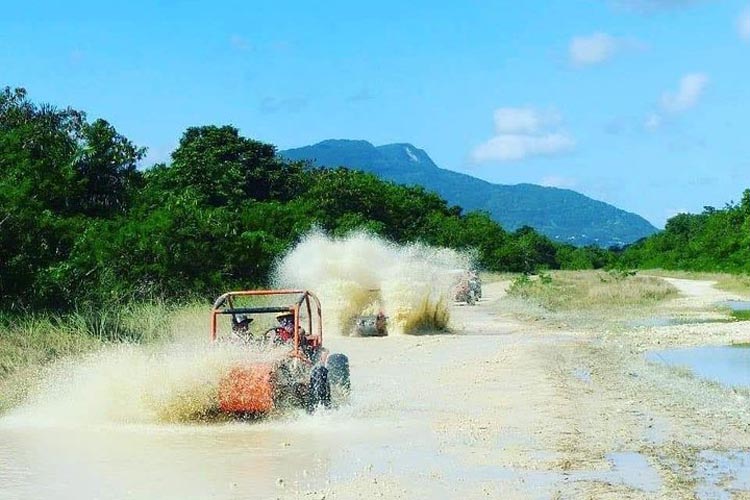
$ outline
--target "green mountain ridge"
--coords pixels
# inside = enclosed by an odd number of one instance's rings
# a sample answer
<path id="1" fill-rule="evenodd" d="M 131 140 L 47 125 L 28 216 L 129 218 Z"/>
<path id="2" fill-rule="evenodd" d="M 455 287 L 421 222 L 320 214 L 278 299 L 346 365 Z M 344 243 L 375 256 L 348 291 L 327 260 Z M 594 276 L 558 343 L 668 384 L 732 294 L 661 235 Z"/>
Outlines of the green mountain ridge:
<path id="1" fill-rule="evenodd" d="M 386 180 L 406 185 L 418 185 L 435 192 L 452 204 L 462 206 L 466 211 L 485 210 L 508 231 L 528 225 L 556 241 L 569 243 L 578 246 L 594 245 L 605 247 L 626 245 L 657 232 L 655 227 L 642 217 L 571 190 L 530 184 L 507 185 L 495 184 L 464 174 L 440 168 L 436 165 L 425 151 L 407 143 L 389 144 L 377 147 L 364 140 L 339 140 L 325 140 L 314 145 L 282 151 L 280 155 L 291 160 L 306 160 L 318 167 L 334 167 L 343 166 L 373 173 Z"/>

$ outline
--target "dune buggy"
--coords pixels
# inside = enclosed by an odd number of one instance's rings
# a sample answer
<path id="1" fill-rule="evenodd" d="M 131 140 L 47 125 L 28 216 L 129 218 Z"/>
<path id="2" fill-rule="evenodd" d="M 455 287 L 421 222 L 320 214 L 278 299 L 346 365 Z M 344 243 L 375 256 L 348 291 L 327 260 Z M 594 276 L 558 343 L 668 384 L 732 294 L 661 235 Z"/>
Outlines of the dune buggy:
<path id="1" fill-rule="evenodd" d="M 250 415 L 263 415 L 288 406 L 302 407 L 311 412 L 321 406 L 327 408 L 338 404 L 348 397 L 350 391 L 349 360 L 344 354 L 330 353 L 323 346 L 323 338 L 320 301 L 312 292 L 305 290 L 256 290 L 229 292 L 218 297 L 214 303 L 211 315 L 211 341 L 230 340 L 247 344 L 275 344 L 289 349 L 280 359 L 267 362 L 250 361 L 233 366 L 219 382 L 219 410 L 223 413 L 241 416 Z M 229 319 L 229 332 L 226 327 L 225 317 Z M 255 325 L 264 325 L 260 329 Z"/>

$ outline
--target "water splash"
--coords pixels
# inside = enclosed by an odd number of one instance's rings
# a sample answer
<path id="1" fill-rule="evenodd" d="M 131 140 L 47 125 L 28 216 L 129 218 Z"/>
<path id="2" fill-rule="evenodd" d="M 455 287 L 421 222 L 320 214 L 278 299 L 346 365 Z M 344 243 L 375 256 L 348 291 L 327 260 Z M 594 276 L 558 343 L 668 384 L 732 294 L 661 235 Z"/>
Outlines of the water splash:
<path id="1" fill-rule="evenodd" d="M 219 380 L 237 363 L 274 360 L 283 355 L 284 349 L 250 349 L 246 346 L 228 344 L 148 346 L 121 344 L 112 346 L 87 356 L 62 359 L 52 364 L 44 370 L 26 402 L 12 411 L 2 419 L 4 424 L 20 423 L 24 425 L 83 425 L 112 423 L 135 424 L 171 423 L 207 420 L 216 411 Z"/>
<path id="2" fill-rule="evenodd" d="M 456 270 L 471 268 L 471 255 L 450 249 L 432 247 L 421 244 L 398 245 L 366 232 L 355 232 L 341 238 L 331 237 L 320 231 L 313 231 L 279 261 L 274 274 L 274 285 L 279 287 L 307 288 L 317 293 L 322 301 L 324 326 L 327 332 L 348 335 L 356 317 L 380 309 L 389 317 L 389 331 L 393 333 L 413 333 L 430 330 L 443 329 L 447 326 Z"/>

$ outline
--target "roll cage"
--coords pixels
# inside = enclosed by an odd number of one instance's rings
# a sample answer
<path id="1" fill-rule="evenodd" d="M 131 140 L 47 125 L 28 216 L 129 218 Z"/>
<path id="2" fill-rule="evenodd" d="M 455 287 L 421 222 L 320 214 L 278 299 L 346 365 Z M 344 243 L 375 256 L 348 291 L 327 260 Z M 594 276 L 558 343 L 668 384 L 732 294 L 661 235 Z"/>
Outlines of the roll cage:
<path id="1" fill-rule="evenodd" d="M 316 295 L 306 290 L 254 290 L 250 291 L 234 291 L 225 293 L 217 298 L 214 302 L 211 314 L 210 339 L 216 342 L 218 335 L 218 316 L 223 315 L 234 315 L 243 314 L 250 315 L 291 312 L 294 318 L 294 326 L 293 351 L 295 356 L 302 356 L 300 332 L 301 328 L 301 310 L 307 313 L 307 338 L 308 346 L 315 348 L 322 346 L 323 337 L 322 332 L 322 315 L 320 302 Z M 278 305 L 239 307 L 236 303 L 238 297 L 261 297 L 263 296 L 291 296 L 288 305 Z"/>

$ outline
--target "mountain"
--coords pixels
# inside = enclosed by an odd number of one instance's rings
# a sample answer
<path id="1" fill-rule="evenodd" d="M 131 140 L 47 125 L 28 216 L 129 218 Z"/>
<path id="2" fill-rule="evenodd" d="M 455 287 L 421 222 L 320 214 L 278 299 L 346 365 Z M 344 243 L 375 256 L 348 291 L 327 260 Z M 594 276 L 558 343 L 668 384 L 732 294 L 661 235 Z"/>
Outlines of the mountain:
<path id="1" fill-rule="evenodd" d="M 327 140 L 314 145 L 282 151 L 281 155 L 290 160 L 308 160 L 316 167 L 334 167 L 343 166 L 373 173 L 384 179 L 407 185 L 419 185 L 442 196 L 451 204 L 458 205 L 468 211 L 485 210 L 508 231 L 527 225 L 555 240 L 581 246 L 594 244 L 603 247 L 628 244 L 657 232 L 656 228 L 643 218 L 600 201 L 594 200 L 572 190 L 547 187 L 530 184 L 507 185 L 495 184 L 464 174 L 439 168 L 424 151 L 406 143 L 377 146 L 363 140 Z"/>

